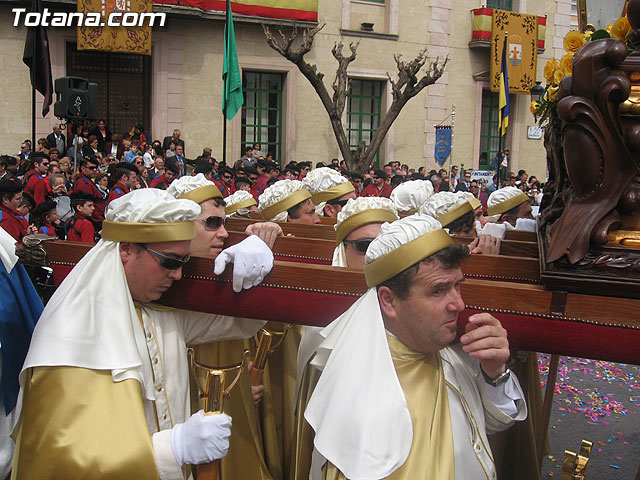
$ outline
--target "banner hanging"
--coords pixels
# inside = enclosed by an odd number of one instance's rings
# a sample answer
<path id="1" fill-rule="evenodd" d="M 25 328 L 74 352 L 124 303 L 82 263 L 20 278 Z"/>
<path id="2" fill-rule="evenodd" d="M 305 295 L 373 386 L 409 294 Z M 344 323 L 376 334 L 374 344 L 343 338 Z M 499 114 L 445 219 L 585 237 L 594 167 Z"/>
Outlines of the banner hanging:
<path id="1" fill-rule="evenodd" d="M 442 166 L 451 153 L 452 145 L 452 125 L 440 125 L 436 127 L 436 140 L 434 152 L 434 156 L 437 162 Z"/>

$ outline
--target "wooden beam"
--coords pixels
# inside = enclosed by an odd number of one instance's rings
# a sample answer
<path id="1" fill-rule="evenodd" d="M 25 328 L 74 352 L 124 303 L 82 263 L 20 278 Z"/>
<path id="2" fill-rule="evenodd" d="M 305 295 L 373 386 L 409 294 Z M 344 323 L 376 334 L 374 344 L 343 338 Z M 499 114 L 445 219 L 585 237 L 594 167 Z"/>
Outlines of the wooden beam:
<path id="1" fill-rule="evenodd" d="M 319 216 L 320 221 L 322 225 L 335 225 L 337 221 L 337 218 L 321 216 Z M 256 212 L 250 212 L 249 215 L 252 219 L 261 221 L 265 221 L 260 213 Z"/>
<path id="2" fill-rule="evenodd" d="M 459 332 L 463 330 L 469 314 L 486 311 L 499 318 L 509 334 L 510 343 L 516 349 L 576 356 L 636 364 L 640 362 L 636 348 L 640 341 L 640 321 L 637 316 L 640 301 L 587 295 L 567 294 L 565 317 L 552 314 L 552 293 L 537 285 L 487 280 L 468 279 L 460 286 L 467 308 L 459 317 Z M 363 273 L 343 268 L 299 263 L 275 262 L 274 268 L 261 285 L 239 293 L 233 292 L 231 286 L 231 267 L 220 277 L 213 276 L 213 258 L 194 258 L 183 268 L 183 279 L 175 283 L 163 298 L 161 302 L 178 308 L 243 317 L 310 325 L 326 325 L 350 307 L 366 290 Z M 90 247 L 86 244 L 74 244 L 67 242 L 46 242 L 46 246 L 56 278 L 59 283 Z"/>

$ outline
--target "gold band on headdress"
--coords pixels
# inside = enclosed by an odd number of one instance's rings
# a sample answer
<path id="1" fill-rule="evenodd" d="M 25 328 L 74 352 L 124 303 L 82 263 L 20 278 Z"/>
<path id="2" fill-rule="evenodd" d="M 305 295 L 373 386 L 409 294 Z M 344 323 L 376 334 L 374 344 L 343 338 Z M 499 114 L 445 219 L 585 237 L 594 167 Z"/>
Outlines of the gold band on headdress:
<path id="1" fill-rule="evenodd" d="M 257 204 L 256 200 L 252 197 L 233 204 L 225 206 L 225 214 L 230 215 L 238 210 L 242 208 L 248 208 L 252 206 Z"/>
<path id="2" fill-rule="evenodd" d="M 261 212 L 263 219 L 270 220 L 280 213 L 289 209 L 310 198 L 311 198 L 311 193 L 305 188 L 301 188 L 270 206 L 263 209 Z"/>
<path id="3" fill-rule="evenodd" d="M 525 193 L 521 192 L 519 194 L 495 205 L 488 207 L 488 215 L 491 216 L 498 214 L 501 214 L 508 211 L 525 202 L 529 202 L 529 197 Z"/>
<path id="4" fill-rule="evenodd" d="M 311 196 L 312 200 L 315 205 L 335 199 L 354 191 L 356 191 L 350 181 L 348 181 L 341 184 L 328 189 L 316 193 Z"/>
<path id="5" fill-rule="evenodd" d="M 475 197 L 469 201 L 473 209 L 474 210 L 482 206 L 481 202 L 476 198 Z"/>
<path id="6" fill-rule="evenodd" d="M 216 185 L 212 184 L 199 187 L 175 198 L 182 199 L 188 199 L 193 201 L 199 204 L 207 200 L 215 198 L 223 198 L 222 194 Z"/>
<path id="7" fill-rule="evenodd" d="M 368 209 L 354 214 L 349 217 L 338 225 L 336 228 L 336 245 L 338 245 L 352 232 L 356 229 L 362 226 L 373 223 L 393 222 L 399 218 L 391 211 L 384 209 Z"/>
<path id="8" fill-rule="evenodd" d="M 387 254 L 364 266 L 364 270 L 367 286 L 372 287 L 377 285 L 391 278 L 433 254 L 445 248 L 453 242 L 452 238 L 442 229 L 438 229 L 427 233 L 401 246 Z"/>
<path id="9" fill-rule="evenodd" d="M 443 214 L 436 219 L 445 227 L 450 223 L 461 217 L 466 213 L 471 212 L 475 210 L 470 201 L 465 201 L 465 202 L 457 206 L 451 210 Z"/>
<path id="10" fill-rule="evenodd" d="M 106 240 L 123 242 L 148 243 L 182 241 L 191 240 L 195 238 L 196 234 L 194 221 L 159 223 L 117 222 L 103 220 L 102 238 Z"/>

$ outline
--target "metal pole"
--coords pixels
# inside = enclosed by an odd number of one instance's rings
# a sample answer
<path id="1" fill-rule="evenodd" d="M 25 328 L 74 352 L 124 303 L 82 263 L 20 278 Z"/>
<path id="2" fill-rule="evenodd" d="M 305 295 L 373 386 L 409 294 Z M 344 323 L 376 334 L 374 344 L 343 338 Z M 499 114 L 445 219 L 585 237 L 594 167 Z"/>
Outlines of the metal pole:
<path id="1" fill-rule="evenodd" d="M 454 137 L 455 123 L 455 104 L 452 104 L 452 114 L 451 112 L 452 124 L 451 144 L 450 161 L 450 176 L 451 174 L 451 167 L 453 164 L 454 143 L 453 141 Z"/>
<path id="2" fill-rule="evenodd" d="M 226 105 L 225 107 L 225 111 L 223 114 L 223 164 L 226 165 L 226 154 L 227 134 L 227 130 L 226 109 Z"/>

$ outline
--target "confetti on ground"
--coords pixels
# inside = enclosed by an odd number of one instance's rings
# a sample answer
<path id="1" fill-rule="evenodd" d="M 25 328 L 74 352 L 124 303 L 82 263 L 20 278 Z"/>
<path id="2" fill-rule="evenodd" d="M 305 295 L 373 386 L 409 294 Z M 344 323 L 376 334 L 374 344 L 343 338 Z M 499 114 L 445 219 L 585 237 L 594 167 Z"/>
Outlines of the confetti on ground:
<path id="1" fill-rule="evenodd" d="M 637 468 L 629 465 L 637 462 L 637 431 L 631 431 L 629 437 L 625 437 L 624 429 L 626 425 L 624 419 L 638 414 L 640 403 L 640 369 L 632 365 L 570 357 L 560 357 L 553 401 L 554 410 L 551 428 L 560 432 L 570 424 L 575 428 L 577 418 L 584 418 L 582 430 L 579 435 L 573 435 L 578 446 L 582 438 L 593 441 L 593 453 L 592 460 L 596 459 L 601 469 L 620 470 L 616 475 L 635 475 Z M 571 449 L 569 444 L 552 450 L 555 456 L 548 454 L 545 469 L 548 477 L 553 477 L 555 469 L 561 466 L 563 460 L 560 456 L 564 449 Z M 541 385 L 544 393 L 547 376 L 549 372 L 550 355 L 538 354 Z"/>

